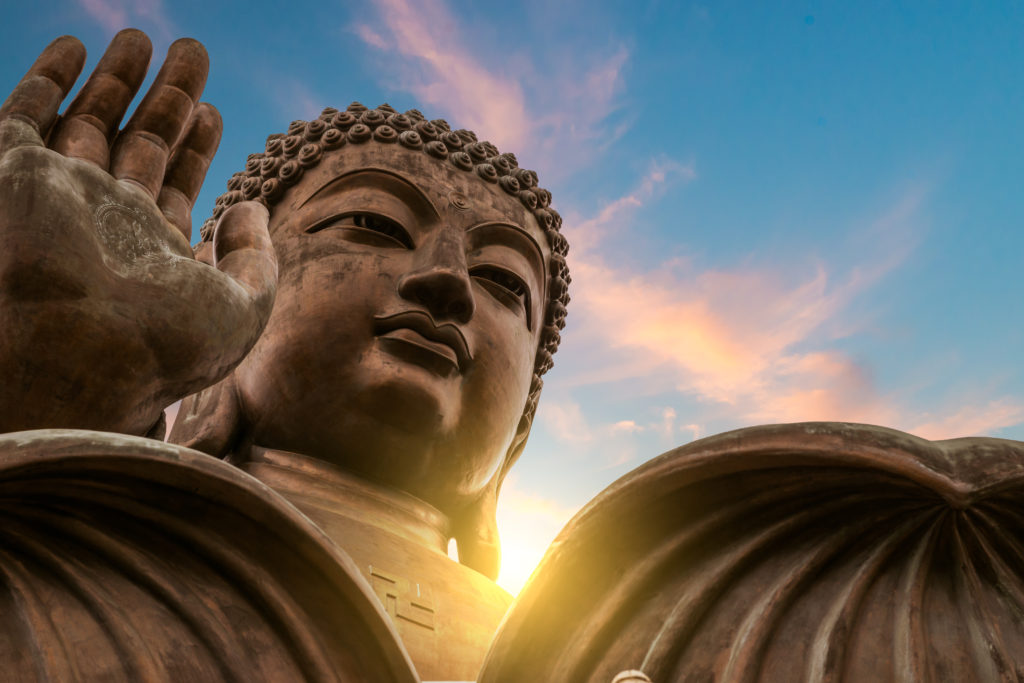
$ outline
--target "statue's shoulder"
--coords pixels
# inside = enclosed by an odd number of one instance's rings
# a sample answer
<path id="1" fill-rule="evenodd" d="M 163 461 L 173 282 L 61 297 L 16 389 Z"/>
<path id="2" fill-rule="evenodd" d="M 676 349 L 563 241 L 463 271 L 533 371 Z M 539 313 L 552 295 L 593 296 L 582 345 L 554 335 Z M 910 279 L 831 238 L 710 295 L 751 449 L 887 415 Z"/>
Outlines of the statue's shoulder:
<path id="1" fill-rule="evenodd" d="M 611 682 L 618 672 L 641 670 L 652 680 L 998 680 L 1011 672 L 1024 673 L 1024 474 L 1024 443 L 991 438 L 973 438 L 934 442 L 885 428 L 843 423 L 806 423 L 742 429 L 694 442 L 656 458 L 614 483 L 579 513 L 554 542 L 530 584 L 520 594 L 496 638 L 479 681 L 568 680 Z M 635 671 L 622 680 L 643 680 Z"/>
<path id="2" fill-rule="evenodd" d="M 237 680 L 416 681 L 412 666 L 378 600 L 351 560 L 323 532 L 274 491 L 228 464 L 188 448 L 151 440 L 108 433 L 71 430 L 41 430 L 0 435 L 0 666 L 11 680 Z"/>

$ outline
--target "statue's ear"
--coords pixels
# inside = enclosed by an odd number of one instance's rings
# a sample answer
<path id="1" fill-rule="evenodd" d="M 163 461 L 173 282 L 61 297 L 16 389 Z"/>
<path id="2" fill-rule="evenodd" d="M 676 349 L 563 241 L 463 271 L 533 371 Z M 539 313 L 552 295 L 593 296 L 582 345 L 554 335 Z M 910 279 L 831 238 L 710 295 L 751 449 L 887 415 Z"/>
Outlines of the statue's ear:
<path id="1" fill-rule="evenodd" d="M 453 530 L 458 549 L 459 562 L 469 567 L 493 580 L 497 578 L 500 567 L 501 554 L 499 537 L 496 520 L 497 476 L 488 485 L 477 500 L 464 511 L 458 518 L 453 520 Z"/>
<path id="2" fill-rule="evenodd" d="M 520 421 L 513 443 L 508 451 L 504 462 L 476 501 L 472 504 L 453 522 L 454 536 L 457 544 L 460 563 L 473 569 L 493 580 L 497 578 L 500 569 L 501 557 L 500 541 L 496 519 L 496 508 L 498 495 L 502 483 L 509 468 L 518 458 L 525 446 L 532 420 L 525 416 Z"/>
<path id="3" fill-rule="evenodd" d="M 241 415 L 240 406 L 237 396 L 233 372 L 223 380 L 197 393 L 184 398 L 181 403 L 169 437 L 168 441 L 221 458 L 230 453 L 241 432 Z"/>

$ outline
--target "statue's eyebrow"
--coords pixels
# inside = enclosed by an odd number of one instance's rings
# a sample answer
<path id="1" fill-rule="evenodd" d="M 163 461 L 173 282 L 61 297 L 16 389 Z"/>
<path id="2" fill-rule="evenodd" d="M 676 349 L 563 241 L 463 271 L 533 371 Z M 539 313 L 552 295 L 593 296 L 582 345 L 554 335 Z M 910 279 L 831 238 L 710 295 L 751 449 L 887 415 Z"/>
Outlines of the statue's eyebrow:
<path id="1" fill-rule="evenodd" d="M 419 187 L 402 176 L 386 169 L 371 167 L 362 167 L 343 174 L 328 181 L 299 204 L 299 208 L 316 198 L 347 188 L 372 186 L 370 180 L 385 181 L 382 189 L 400 198 L 417 213 L 426 213 L 435 219 L 440 220 L 440 213 L 424 192 Z"/>
<path id="2" fill-rule="evenodd" d="M 512 230 L 523 239 L 516 239 L 511 242 L 512 248 L 521 253 L 527 260 L 532 261 L 539 279 L 538 285 L 543 288 L 545 279 L 543 276 L 545 272 L 545 261 L 542 249 L 534 237 L 524 228 L 516 224 L 502 221 L 490 221 L 476 224 L 466 229 L 467 235 L 479 230 L 487 231 L 499 229 Z"/>

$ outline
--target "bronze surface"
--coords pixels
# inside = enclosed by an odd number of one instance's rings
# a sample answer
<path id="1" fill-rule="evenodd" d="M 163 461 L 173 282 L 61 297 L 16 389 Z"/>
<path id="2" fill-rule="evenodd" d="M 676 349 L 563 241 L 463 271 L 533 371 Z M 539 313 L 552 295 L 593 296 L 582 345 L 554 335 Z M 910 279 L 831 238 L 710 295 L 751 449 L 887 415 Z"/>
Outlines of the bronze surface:
<path id="1" fill-rule="evenodd" d="M 810 423 L 747 428 L 697 441 L 656 458 L 616 482 L 586 506 L 553 543 L 532 582 L 521 593 L 496 638 L 480 678 L 481 683 L 532 680 L 608 682 L 622 670 L 639 669 L 654 681 L 1017 681 L 1024 670 L 1024 443 L 980 437 L 932 442 L 881 427 L 836 423 Z"/>
<path id="2" fill-rule="evenodd" d="M 80 430 L 40 430 L 0 435 L 0 603 L 0 660 L 5 680 L 167 680 L 283 680 L 416 682 L 413 666 L 374 591 L 349 557 L 313 523 L 269 488 L 230 465 L 189 449 L 148 439 Z"/>

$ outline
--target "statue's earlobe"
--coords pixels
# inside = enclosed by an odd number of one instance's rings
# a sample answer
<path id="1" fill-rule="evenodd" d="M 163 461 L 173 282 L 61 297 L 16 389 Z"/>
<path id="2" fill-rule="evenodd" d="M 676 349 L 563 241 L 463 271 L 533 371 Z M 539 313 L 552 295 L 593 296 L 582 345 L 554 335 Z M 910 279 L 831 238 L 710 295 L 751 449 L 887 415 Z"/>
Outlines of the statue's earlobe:
<path id="1" fill-rule="evenodd" d="M 476 501 L 465 510 L 457 519 L 453 519 L 453 535 L 457 544 L 460 563 L 473 569 L 493 580 L 497 578 L 500 569 L 501 559 L 500 541 L 496 519 L 496 508 L 498 495 L 506 474 L 511 466 L 518 458 L 525 446 L 532 422 L 532 410 L 521 418 L 514 441 L 508 451 L 504 462 Z"/>
<path id="2" fill-rule="evenodd" d="M 493 580 L 497 578 L 500 567 L 501 555 L 500 542 L 496 520 L 496 511 L 498 480 L 496 476 L 488 485 L 477 500 L 457 519 L 453 521 L 454 538 L 457 544 L 460 563 L 469 567 Z"/>

